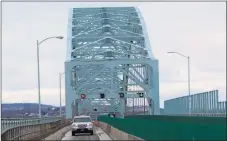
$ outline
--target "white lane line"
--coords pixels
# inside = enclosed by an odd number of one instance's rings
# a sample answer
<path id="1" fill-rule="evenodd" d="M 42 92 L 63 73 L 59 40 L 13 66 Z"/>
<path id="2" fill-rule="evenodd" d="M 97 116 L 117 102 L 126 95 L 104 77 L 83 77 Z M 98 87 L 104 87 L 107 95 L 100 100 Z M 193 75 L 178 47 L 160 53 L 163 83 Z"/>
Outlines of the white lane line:
<path id="1" fill-rule="evenodd" d="M 101 128 L 97 127 L 96 129 L 96 133 L 101 141 L 104 140 L 112 140 Z"/>

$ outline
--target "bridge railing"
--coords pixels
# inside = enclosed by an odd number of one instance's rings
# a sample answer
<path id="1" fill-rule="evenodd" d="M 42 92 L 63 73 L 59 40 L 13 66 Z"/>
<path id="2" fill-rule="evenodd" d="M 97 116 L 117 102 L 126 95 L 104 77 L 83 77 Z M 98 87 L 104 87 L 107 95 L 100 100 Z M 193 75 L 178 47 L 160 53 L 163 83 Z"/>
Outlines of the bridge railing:
<path id="1" fill-rule="evenodd" d="M 37 118 L 2 118 L 1 121 L 1 133 L 2 133 L 7 130 L 18 126 L 23 126 L 28 125 L 39 124 L 46 123 L 59 120 L 63 119 L 63 117 L 47 117 L 39 118 L 35 117 Z"/>
<path id="2" fill-rule="evenodd" d="M 14 127 L 10 126 L 12 127 L 8 129 L 3 131 L 1 135 L 1 139 L 4 140 L 41 140 L 48 136 L 49 135 L 70 124 L 71 123 L 69 120 L 57 118 L 50 119 L 44 118 L 46 119 L 33 119 L 31 122 L 31 119 L 23 120 L 24 122 L 24 124 L 18 125 Z M 28 123 L 25 123 L 26 122 Z"/>
<path id="3" fill-rule="evenodd" d="M 227 117 L 227 114 L 225 113 L 191 113 L 191 115 L 187 114 L 170 114 L 165 116 L 195 116 L 210 117 Z"/>

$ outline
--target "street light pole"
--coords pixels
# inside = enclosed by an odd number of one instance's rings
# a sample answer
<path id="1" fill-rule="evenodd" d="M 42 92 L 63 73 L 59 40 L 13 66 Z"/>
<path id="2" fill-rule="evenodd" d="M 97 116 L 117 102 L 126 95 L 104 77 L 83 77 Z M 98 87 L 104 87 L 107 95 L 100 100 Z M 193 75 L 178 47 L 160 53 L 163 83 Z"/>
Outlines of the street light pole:
<path id="1" fill-rule="evenodd" d="M 188 86 L 189 100 L 189 117 L 191 114 L 191 97 L 190 94 L 191 96 L 190 92 L 191 94 L 190 89 L 190 58 L 188 55 L 187 59 L 188 57 Z"/>
<path id="2" fill-rule="evenodd" d="M 61 76 L 65 73 L 59 73 L 59 81 L 60 93 L 60 114 L 59 112 L 60 116 L 62 115 L 61 112 L 62 108 L 61 110 Z"/>
<path id="3" fill-rule="evenodd" d="M 39 118 L 41 118 L 41 102 L 40 89 L 40 73 L 39 60 L 39 43 L 37 39 L 37 57 L 38 71 L 38 98 L 39 106 L 38 104 L 39 108 L 38 106 L 39 110 Z"/>
<path id="4" fill-rule="evenodd" d="M 52 36 L 54 37 L 50 37 L 46 38 L 40 42 L 37 40 L 37 58 L 38 72 L 38 95 L 39 109 L 39 118 L 41 118 L 41 102 L 40 87 L 40 74 L 39 59 L 39 45 L 45 41 L 52 38 L 63 39 L 63 37 L 61 36 Z"/>
<path id="5" fill-rule="evenodd" d="M 188 56 L 186 56 L 180 53 L 176 52 L 166 52 L 168 53 L 172 53 L 173 54 L 174 53 L 186 58 L 187 58 L 188 62 L 188 88 L 189 102 L 189 111 L 188 112 L 190 117 L 191 113 L 191 100 L 190 87 L 190 57 Z"/>

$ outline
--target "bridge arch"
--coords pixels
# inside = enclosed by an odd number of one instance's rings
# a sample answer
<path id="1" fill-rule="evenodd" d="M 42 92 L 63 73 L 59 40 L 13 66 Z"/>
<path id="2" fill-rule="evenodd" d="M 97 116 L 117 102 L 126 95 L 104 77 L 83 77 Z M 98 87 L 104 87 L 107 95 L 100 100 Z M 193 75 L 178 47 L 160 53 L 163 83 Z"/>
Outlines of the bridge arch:
<path id="1" fill-rule="evenodd" d="M 88 113 L 99 112 L 116 112 L 119 117 L 124 117 L 125 115 L 134 114 L 130 110 L 142 103 L 144 107 L 143 109 L 146 114 L 159 114 L 159 81 L 158 60 L 154 58 L 146 29 L 144 20 L 141 13 L 138 8 L 130 7 L 102 7 L 98 8 L 76 8 L 70 9 L 69 18 L 67 58 L 65 62 L 65 78 L 66 110 L 66 117 L 70 118 L 76 114 L 82 114 L 83 108 L 88 106 L 87 111 Z M 111 103 L 111 107 L 107 110 L 102 108 L 106 106 L 102 105 L 103 101 L 107 101 L 103 103 Z M 87 94 L 86 100 L 81 100 L 80 96 L 83 92 Z M 94 111 L 94 101 L 96 102 L 96 106 L 103 110 L 99 110 Z M 100 93 L 105 93 L 105 98 L 100 98 Z M 71 103 L 76 99 L 76 103 L 73 109 Z M 82 101 L 85 103 L 83 104 L 77 104 Z M 78 112 L 72 112 L 73 110 Z"/>

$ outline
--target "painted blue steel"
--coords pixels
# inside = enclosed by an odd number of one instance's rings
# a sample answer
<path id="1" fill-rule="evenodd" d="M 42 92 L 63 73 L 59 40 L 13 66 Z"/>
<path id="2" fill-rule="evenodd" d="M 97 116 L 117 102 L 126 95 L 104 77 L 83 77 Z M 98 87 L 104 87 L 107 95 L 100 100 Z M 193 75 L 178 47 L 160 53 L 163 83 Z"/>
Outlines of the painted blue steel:
<path id="1" fill-rule="evenodd" d="M 227 108 L 226 110 L 227 105 L 226 104 L 227 102 L 225 101 L 220 101 L 222 102 L 218 102 L 218 112 L 221 113 L 226 113 L 226 112 Z"/>
<path id="2" fill-rule="evenodd" d="M 218 90 L 212 90 L 214 91 L 209 91 L 195 94 L 191 95 L 192 108 L 191 111 L 192 114 L 216 114 L 220 113 L 221 114 L 225 114 L 226 112 L 226 105 L 226 101 L 222 102 L 218 102 Z M 164 114 L 169 115 L 187 115 L 188 107 L 189 96 L 182 96 L 184 97 L 180 97 L 164 101 Z"/>
<path id="3" fill-rule="evenodd" d="M 158 60 L 154 58 L 150 44 L 148 35 L 143 17 L 139 9 L 132 7 L 101 7 L 99 8 L 74 8 L 69 10 L 68 27 L 68 41 L 65 65 L 65 83 L 66 105 L 66 117 L 71 118 L 75 115 L 85 114 L 96 115 L 103 113 L 115 113 L 120 117 L 124 117 L 132 106 L 143 105 L 145 110 L 146 110 L 151 114 L 160 114 L 159 103 L 159 81 Z M 144 94 L 145 100 L 139 100 L 139 92 Z M 105 97 L 102 101 L 100 98 L 100 93 L 104 93 Z M 125 93 L 125 98 L 120 98 L 119 93 Z M 81 100 L 81 94 L 86 94 L 86 99 Z M 99 110 L 96 111 L 92 110 L 95 108 Z"/>

